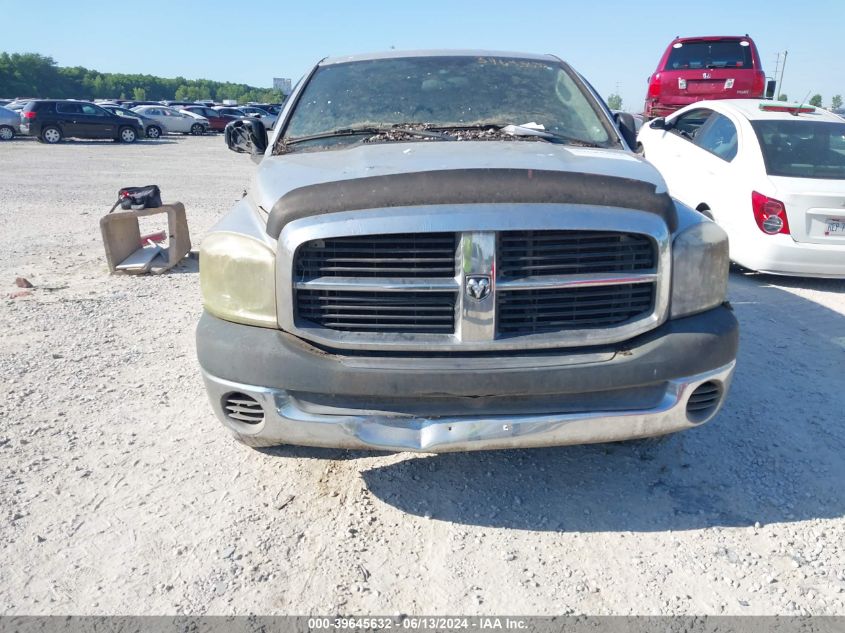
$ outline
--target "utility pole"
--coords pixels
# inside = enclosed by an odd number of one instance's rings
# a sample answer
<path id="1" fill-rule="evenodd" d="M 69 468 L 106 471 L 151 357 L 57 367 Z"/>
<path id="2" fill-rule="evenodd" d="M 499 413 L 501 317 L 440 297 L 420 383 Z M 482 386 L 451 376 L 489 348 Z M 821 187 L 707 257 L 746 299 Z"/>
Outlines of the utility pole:
<path id="1" fill-rule="evenodd" d="M 780 69 L 780 78 L 778 82 L 778 88 L 776 91 L 775 99 L 777 100 L 783 92 L 782 86 L 783 76 L 785 68 L 788 51 L 784 51 L 783 62 Z"/>
<path id="2" fill-rule="evenodd" d="M 775 79 L 777 82 L 779 68 L 780 66 L 780 55 L 781 55 L 780 51 L 778 51 L 776 57 L 775 68 L 771 78 Z M 775 95 L 774 99 L 776 99 L 778 95 Z"/>

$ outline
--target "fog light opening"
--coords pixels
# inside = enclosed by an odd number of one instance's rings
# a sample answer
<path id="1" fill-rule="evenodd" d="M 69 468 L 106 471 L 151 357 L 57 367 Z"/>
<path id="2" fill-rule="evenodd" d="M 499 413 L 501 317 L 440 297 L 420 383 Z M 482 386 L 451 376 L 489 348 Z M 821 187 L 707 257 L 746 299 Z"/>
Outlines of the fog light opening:
<path id="1" fill-rule="evenodd" d="M 222 405 L 226 418 L 233 422 L 254 425 L 259 424 L 264 421 L 264 411 L 262 405 L 253 397 L 243 393 L 237 392 L 232 392 L 223 396 L 222 401 Z"/>
<path id="2" fill-rule="evenodd" d="M 723 390 L 722 384 L 714 381 L 708 381 L 698 386 L 692 393 L 688 399 L 686 408 L 687 416 L 690 422 L 695 424 L 699 424 L 709 419 L 715 412 L 722 398 Z"/>

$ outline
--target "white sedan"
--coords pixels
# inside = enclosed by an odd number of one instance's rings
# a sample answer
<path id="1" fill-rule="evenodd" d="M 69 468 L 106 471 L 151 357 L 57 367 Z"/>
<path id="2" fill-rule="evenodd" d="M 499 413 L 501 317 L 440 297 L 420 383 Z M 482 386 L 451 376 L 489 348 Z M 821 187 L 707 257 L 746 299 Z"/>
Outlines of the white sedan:
<path id="1" fill-rule="evenodd" d="M 153 105 L 144 105 L 133 108 L 132 110 L 160 122 L 168 132 L 176 132 L 186 134 L 200 135 L 206 133 L 209 128 L 209 122 L 207 118 L 178 111 L 169 107 Z"/>
<path id="2" fill-rule="evenodd" d="M 756 100 L 701 101 L 643 126 L 637 138 L 646 158 L 662 173 L 672 196 L 717 221 L 729 235 L 731 260 L 754 271 L 786 275 L 845 278 L 845 122 L 835 115 L 819 108 Z"/>

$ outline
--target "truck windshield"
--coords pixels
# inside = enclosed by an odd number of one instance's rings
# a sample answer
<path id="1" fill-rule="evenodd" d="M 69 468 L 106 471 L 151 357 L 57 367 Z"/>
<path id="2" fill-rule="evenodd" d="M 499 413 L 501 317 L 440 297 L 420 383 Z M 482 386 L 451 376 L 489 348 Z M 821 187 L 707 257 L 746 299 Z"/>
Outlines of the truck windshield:
<path id="1" fill-rule="evenodd" d="M 609 147 L 617 144 L 598 105 L 563 65 L 551 61 L 491 56 L 432 56 L 382 59 L 331 64 L 318 68 L 305 87 L 291 116 L 283 139 L 289 140 L 351 129 L 414 125 L 442 129 L 480 126 L 536 124 L 546 131 L 590 144 Z"/>
<path id="2" fill-rule="evenodd" d="M 845 179 L 845 123 L 799 120 L 759 120 L 751 122 L 763 152 L 767 173 L 774 176 L 834 179 Z"/>

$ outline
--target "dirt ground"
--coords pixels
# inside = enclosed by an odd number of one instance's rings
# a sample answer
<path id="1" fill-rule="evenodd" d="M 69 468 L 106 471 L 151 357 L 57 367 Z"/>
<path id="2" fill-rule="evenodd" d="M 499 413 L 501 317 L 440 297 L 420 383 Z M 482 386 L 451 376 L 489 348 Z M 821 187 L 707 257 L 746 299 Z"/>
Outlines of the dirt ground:
<path id="1" fill-rule="evenodd" d="M 716 420 L 655 448 L 624 444 L 446 455 L 380 454 L 288 448 L 259 452 L 235 443 L 212 415 L 198 372 L 193 336 L 201 310 L 196 259 L 161 277 L 112 277 L 107 271 L 97 222 L 122 186 L 158 183 L 166 199 L 186 204 L 194 242 L 241 196 L 255 167 L 248 158 L 227 151 L 220 137 L 171 137 L 128 146 L 109 142 L 69 142 L 53 147 L 22 139 L 0 144 L 0 613 L 5 614 L 560 614 L 845 614 L 845 282 L 798 280 L 731 273 L 730 297 L 742 326 L 738 369 L 726 407 Z M 35 287 L 21 296 L 13 281 L 25 276 Z"/>

